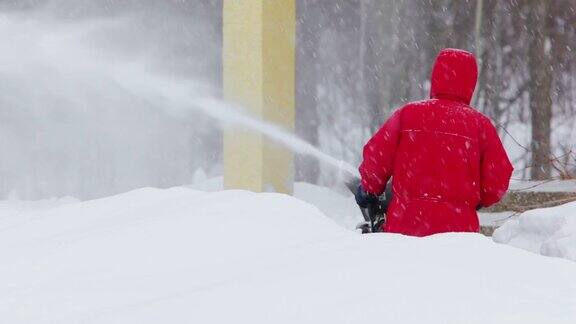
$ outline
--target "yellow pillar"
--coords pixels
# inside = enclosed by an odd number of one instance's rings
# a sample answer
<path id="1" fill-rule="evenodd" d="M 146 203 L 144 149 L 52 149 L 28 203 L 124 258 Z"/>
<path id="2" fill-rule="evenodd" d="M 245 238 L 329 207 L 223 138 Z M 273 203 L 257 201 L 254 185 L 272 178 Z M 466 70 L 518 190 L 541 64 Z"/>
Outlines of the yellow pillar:
<path id="1" fill-rule="evenodd" d="M 255 116 L 274 123 L 290 130 L 294 129 L 295 65 L 295 0 L 224 0 L 223 25 L 223 71 L 224 95 L 227 100 L 241 105 Z M 226 188 L 246 189 L 259 192 L 272 190 L 291 194 L 293 185 L 293 153 L 267 140 L 264 136 L 239 128 L 227 130 L 224 135 L 224 182 Z"/>

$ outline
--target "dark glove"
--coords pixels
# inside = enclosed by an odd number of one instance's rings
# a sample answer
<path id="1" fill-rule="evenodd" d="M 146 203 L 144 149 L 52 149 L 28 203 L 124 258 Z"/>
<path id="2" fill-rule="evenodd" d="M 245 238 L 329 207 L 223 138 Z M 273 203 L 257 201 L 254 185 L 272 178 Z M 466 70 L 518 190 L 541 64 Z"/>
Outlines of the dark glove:
<path id="1" fill-rule="evenodd" d="M 361 185 L 359 185 L 355 195 L 355 198 L 358 205 L 362 208 L 366 208 L 375 203 L 378 201 L 378 197 L 374 195 L 370 194 L 365 191 L 364 190 Z"/>

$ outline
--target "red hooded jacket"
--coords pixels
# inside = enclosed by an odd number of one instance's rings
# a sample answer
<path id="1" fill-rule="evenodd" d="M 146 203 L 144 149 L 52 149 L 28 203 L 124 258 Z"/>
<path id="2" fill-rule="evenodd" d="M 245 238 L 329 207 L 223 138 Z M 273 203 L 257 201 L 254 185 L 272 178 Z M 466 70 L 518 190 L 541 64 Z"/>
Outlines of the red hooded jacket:
<path id="1" fill-rule="evenodd" d="M 388 210 L 384 231 L 416 236 L 423 236 L 444 232 L 479 232 L 479 223 L 476 211 L 477 206 L 487 207 L 499 201 L 506 192 L 513 169 L 494 126 L 489 119 L 469 106 L 477 80 L 477 67 L 475 57 L 469 52 L 453 49 L 444 49 L 438 56 L 432 71 L 430 99 L 407 104 L 393 114 L 364 147 L 362 164 L 359 169 L 362 177 L 362 188 L 369 193 L 378 195 L 382 194 L 388 181 L 392 177 L 393 198 Z"/>

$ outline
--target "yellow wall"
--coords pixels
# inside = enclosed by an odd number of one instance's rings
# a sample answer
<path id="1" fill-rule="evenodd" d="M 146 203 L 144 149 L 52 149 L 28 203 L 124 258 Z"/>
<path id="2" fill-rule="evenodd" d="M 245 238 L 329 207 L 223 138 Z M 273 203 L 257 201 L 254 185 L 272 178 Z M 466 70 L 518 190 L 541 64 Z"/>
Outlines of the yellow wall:
<path id="1" fill-rule="evenodd" d="M 295 103 L 295 0 L 224 0 L 223 24 L 224 28 L 223 62 L 224 78 L 224 95 L 227 100 L 240 104 L 254 115 L 282 126 L 288 129 L 294 129 Z M 276 143 L 270 142 L 258 134 L 237 128 L 226 131 L 224 137 L 224 165 L 225 187 L 267 192 L 271 187 L 278 192 L 291 193 L 293 184 L 293 154 Z"/>

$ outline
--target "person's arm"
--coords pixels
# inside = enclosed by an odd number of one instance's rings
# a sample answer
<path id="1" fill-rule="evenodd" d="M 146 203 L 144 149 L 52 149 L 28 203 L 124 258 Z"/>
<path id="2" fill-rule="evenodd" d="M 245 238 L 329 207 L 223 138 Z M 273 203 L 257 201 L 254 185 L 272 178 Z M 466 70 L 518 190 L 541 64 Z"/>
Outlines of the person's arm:
<path id="1" fill-rule="evenodd" d="M 363 151 L 363 161 L 359 168 L 362 180 L 361 186 L 367 193 L 378 196 L 384 192 L 387 183 L 393 173 L 394 162 L 397 148 L 399 142 L 401 131 L 401 109 L 395 112 L 384 124 L 379 130 L 365 145 Z"/>
<path id="2" fill-rule="evenodd" d="M 484 123 L 481 139 L 481 181 L 480 185 L 481 191 L 481 207 L 488 207 L 500 201 L 506 192 L 508 188 L 513 168 L 495 128 L 487 118 Z"/>

